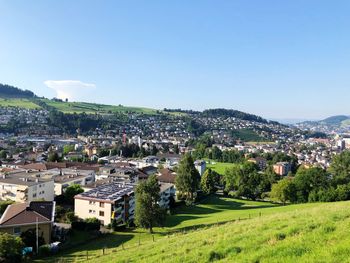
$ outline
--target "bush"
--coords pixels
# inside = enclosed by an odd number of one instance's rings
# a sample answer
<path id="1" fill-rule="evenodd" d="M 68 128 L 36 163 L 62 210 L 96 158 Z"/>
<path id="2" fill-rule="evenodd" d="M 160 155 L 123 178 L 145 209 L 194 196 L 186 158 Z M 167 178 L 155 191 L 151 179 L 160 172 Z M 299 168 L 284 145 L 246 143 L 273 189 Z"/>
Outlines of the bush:
<path id="1" fill-rule="evenodd" d="M 20 238 L 14 236 L 7 233 L 0 233 L 0 258 L 1 262 L 16 262 L 16 263 L 21 261 L 21 256 L 22 256 L 21 252 L 24 245 Z M 5 259 L 5 261 L 1 260 Z"/>
<path id="2" fill-rule="evenodd" d="M 89 231 L 99 231 L 100 229 L 101 224 L 99 220 L 96 218 L 88 218 L 85 220 L 86 226 L 86 230 Z"/>
<path id="3" fill-rule="evenodd" d="M 75 216 L 74 212 L 68 212 L 66 215 L 66 217 L 69 223 L 72 223 L 78 221 L 78 217 L 76 216 Z"/>
<path id="4" fill-rule="evenodd" d="M 40 246 L 39 249 L 39 255 L 45 257 L 50 256 L 51 254 L 51 247 L 48 245 L 42 245 L 44 246 Z"/>
<path id="5" fill-rule="evenodd" d="M 82 221 L 75 221 L 77 222 L 73 222 L 72 221 L 71 226 L 73 230 L 81 231 L 85 231 L 86 227 L 86 222 Z"/>

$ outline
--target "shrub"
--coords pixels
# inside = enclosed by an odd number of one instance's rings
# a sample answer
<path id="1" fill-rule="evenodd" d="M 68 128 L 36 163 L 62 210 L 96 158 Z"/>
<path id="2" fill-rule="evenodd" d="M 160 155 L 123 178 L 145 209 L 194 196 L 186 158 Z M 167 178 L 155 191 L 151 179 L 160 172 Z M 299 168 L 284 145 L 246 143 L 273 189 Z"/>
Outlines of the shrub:
<path id="1" fill-rule="evenodd" d="M 286 238 L 286 234 L 282 233 L 277 233 L 275 236 L 276 240 L 284 240 Z"/>
<path id="2" fill-rule="evenodd" d="M 72 223 L 78 221 L 78 217 L 76 216 L 75 216 L 74 212 L 68 212 L 66 215 L 66 217 L 69 223 Z"/>
<path id="3" fill-rule="evenodd" d="M 39 249 L 39 255 L 42 256 L 46 257 L 51 255 L 51 247 L 48 245 L 42 245 L 44 246 L 40 246 Z"/>
<path id="4" fill-rule="evenodd" d="M 214 262 L 212 261 L 220 260 L 224 258 L 224 255 L 222 253 L 215 251 L 211 251 L 209 255 L 209 262 Z"/>
<path id="5" fill-rule="evenodd" d="M 21 251 L 24 245 L 20 238 L 14 236 L 7 233 L 0 233 L 0 260 L 5 259 L 4 263 L 5 262 L 20 262 L 21 260 Z"/>
<path id="6" fill-rule="evenodd" d="M 86 222 L 82 221 L 75 221 L 77 222 L 72 222 L 71 225 L 72 229 L 75 230 L 80 231 L 84 231 L 86 228 Z"/>
<path id="7" fill-rule="evenodd" d="M 89 231 L 96 231 L 100 230 L 101 223 L 100 222 L 97 218 L 88 218 L 85 220 L 86 226 L 86 230 Z"/>

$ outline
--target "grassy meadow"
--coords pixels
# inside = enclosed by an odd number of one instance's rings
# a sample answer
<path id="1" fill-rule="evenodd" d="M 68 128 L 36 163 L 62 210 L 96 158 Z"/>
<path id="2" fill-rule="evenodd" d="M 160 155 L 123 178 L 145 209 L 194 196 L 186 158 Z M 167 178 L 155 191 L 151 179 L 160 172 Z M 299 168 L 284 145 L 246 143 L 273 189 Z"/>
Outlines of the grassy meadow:
<path id="1" fill-rule="evenodd" d="M 225 174 L 226 169 L 236 166 L 238 164 L 230 163 L 226 163 L 211 161 L 207 161 L 206 167 L 211 169 L 222 175 Z"/>
<path id="2" fill-rule="evenodd" d="M 23 98 L 24 99 L 18 98 L 0 98 L 0 107 L 17 107 L 27 109 L 39 109 L 42 108 L 31 101 L 27 99 Z"/>
<path id="3" fill-rule="evenodd" d="M 133 112 L 147 114 L 155 114 L 157 110 L 147 108 L 120 106 L 122 105 L 116 106 L 108 105 L 92 103 L 82 102 L 64 102 L 54 101 L 46 99 L 42 100 L 48 105 L 55 108 L 60 111 L 64 113 L 82 113 L 84 112 L 88 114 L 93 114 L 97 113 L 104 114 L 108 114 L 118 112 Z"/>
<path id="4" fill-rule="evenodd" d="M 309 259 L 314 262 L 343 262 L 350 251 L 347 247 L 350 243 L 350 231 L 348 227 L 350 223 L 350 202 L 331 203 L 321 204 L 322 203 L 281 206 L 265 202 L 256 202 L 226 198 L 219 196 L 211 196 L 195 206 L 186 207 L 182 206 L 177 208 L 172 215 L 168 216 L 164 228 L 155 228 L 155 233 L 152 235 L 141 229 L 137 229 L 109 234 L 76 246 L 71 241 L 71 248 L 63 251 L 54 257 L 36 261 L 39 262 L 144 262 L 209 262 L 217 260 L 224 262 L 310 262 Z M 83 233 L 77 233 L 74 238 L 81 241 L 89 239 Z M 329 261 L 335 256 L 336 261 Z"/>

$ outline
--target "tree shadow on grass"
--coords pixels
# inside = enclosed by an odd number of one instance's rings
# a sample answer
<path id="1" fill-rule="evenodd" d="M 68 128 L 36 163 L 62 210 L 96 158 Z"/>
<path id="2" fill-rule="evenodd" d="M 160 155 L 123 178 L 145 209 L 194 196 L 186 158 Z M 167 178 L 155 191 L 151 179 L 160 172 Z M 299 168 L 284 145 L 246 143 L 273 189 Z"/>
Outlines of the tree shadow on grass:
<path id="1" fill-rule="evenodd" d="M 123 244 L 127 242 L 135 237 L 134 235 L 123 232 L 121 235 L 116 233 L 112 234 L 104 234 L 100 236 L 95 239 L 87 241 L 84 243 L 75 245 L 75 246 L 68 249 L 63 250 L 57 254 L 53 257 L 47 259 L 43 259 L 43 262 L 75 262 L 80 259 L 81 260 L 88 258 L 91 253 L 90 251 L 96 251 L 100 250 L 102 256 L 104 249 L 117 249 Z M 76 252 L 81 252 L 77 256 Z"/>
<path id="2" fill-rule="evenodd" d="M 221 196 L 217 195 L 212 195 L 202 200 L 199 204 L 192 206 L 185 206 L 179 207 L 174 210 L 174 214 L 168 217 L 167 216 L 165 227 L 174 227 L 180 224 L 185 221 L 198 218 L 200 217 L 204 217 L 211 214 L 229 210 L 234 210 L 241 211 L 245 210 L 262 209 L 274 207 L 277 206 L 272 204 L 256 205 L 251 205 L 247 204 L 247 202 L 234 199 L 221 198 Z"/>

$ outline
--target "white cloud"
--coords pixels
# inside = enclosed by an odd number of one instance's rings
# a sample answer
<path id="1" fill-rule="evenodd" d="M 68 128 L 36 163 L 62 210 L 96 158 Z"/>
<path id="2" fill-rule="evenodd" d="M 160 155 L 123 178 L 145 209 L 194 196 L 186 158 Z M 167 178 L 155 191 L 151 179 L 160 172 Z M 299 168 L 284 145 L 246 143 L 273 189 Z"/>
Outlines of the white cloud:
<path id="1" fill-rule="evenodd" d="M 48 80 L 44 82 L 46 86 L 56 91 L 56 97 L 63 100 L 67 98 L 70 100 L 76 100 L 80 98 L 86 93 L 96 88 L 95 84 L 87 83 L 77 80 Z"/>

